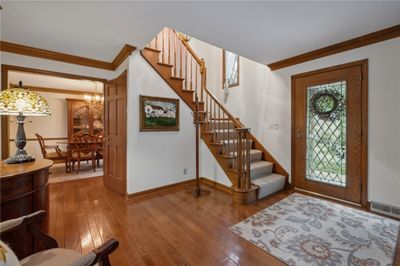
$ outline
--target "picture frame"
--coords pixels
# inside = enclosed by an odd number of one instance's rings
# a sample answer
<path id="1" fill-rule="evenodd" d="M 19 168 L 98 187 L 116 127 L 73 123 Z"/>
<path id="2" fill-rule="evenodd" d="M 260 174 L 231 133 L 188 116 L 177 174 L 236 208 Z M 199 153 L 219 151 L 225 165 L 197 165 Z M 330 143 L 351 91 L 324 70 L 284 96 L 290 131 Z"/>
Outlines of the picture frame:
<path id="1" fill-rule="evenodd" d="M 239 86 L 240 70 L 240 56 L 237 54 L 235 54 L 226 50 L 222 50 L 222 88 L 224 88 L 225 82 L 227 79 L 228 81 L 228 87 L 230 88 L 232 87 Z"/>
<path id="2" fill-rule="evenodd" d="M 140 105 L 140 132 L 169 131 L 179 131 L 180 119 L 179 112 L 179 99 L 160 97 L 148 96 L 140 95 L 139 97 Z"/>

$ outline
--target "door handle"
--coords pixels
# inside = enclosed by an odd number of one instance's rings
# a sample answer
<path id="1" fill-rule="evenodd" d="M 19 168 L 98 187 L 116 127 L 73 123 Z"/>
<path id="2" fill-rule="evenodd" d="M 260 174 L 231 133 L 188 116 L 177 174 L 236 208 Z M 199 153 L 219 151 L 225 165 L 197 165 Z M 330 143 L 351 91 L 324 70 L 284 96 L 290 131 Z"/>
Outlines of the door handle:
<path id="1" fill-rule="evenodd" d="M 303 133 L 302 133 L 301 129 L 297 129 L 296 132 L 296 136 L 299 140 L 300 139 L 303 137 Z"/>

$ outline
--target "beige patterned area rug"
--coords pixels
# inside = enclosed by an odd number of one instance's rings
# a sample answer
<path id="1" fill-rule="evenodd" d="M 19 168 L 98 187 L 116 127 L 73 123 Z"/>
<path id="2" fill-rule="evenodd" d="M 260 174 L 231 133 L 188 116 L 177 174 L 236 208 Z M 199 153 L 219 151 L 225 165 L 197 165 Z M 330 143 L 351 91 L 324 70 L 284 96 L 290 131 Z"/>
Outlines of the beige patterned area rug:
<path id="1" fill-rule="evenodd" d="M 58 183 L 67 181 L 78 180 L 96 177 L 103 176 L 103 163 L 101 159 L 100 162 L 100 167 L 96 167 L 96 171 L 93 171 L 91 163 L 83 162 L 81 164 L 81 168 L 79 174 L 75 171 L 71 171 L 69 174 L 65 170 L 65 164 L 62 163 L 58 164 L 54 164 L 49 170 L 50 183 Z"/>
<path id="2" fill-rule="evenodd" d="M 231 231 L 251 242 L 282 261 L 292 266 L 313 265 L 333 266 L 338 265 L 388 266 L 393 264 L 399 233 L 400 222 L 353 208 L 348 207 L 312 197 L 294 193 L 286 198 L 231 227 Z"/>

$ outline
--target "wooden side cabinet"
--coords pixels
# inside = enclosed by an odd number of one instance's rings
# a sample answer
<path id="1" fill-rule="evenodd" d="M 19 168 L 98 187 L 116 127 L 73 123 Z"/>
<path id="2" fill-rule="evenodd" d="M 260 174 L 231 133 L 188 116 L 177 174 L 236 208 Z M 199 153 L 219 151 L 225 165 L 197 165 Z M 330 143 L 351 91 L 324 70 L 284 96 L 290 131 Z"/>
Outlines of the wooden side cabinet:
<path id="1" fill-rule="evenodd" d="M 54 163 L 50 160 L 45 159 L 21 164 L 7 164 L 3 161 L 0 162 L 0 181 L 1 199 L 0 220 L 3 221 L 16 218 L 27 215 L 39 210 L 45 210 L 48 214 L 49 208 L 49 193 L 48 189 L 49 181 L 49 167 Z M 17 230 L 2 236 L 2 240 L 9 244 L 20 260 L 21 259 L 33 253 L 41 250 L 39 243 L 34 240 L 28 228 L 21 228 Z M 43 231 L 48 232 L 48 218 L 41 224 Z"/>
<path id="2" fill-rule="evenodd" d="M 89 103 L 88 101 L 79 99 L 66 99 L 67 103 L 68 129 L 68 138 L 72 140 L 72 135 L 75 134 L 86 133 L 95 134 L 99 133 L 103 131 L 103 105 L 101 102 L 95 103 Z"/>

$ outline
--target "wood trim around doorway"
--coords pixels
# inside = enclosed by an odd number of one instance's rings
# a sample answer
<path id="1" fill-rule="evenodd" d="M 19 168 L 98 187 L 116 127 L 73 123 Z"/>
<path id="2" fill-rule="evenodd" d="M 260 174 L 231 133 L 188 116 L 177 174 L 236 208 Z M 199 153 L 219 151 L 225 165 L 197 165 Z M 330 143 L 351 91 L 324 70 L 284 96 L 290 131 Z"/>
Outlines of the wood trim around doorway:
<path id="1" fill-rule="evenodd" d="M 361 149 L 361 206 L 368 209 L 368 59 L 363 60 L 352 62 L 325 68 L 294 75 L 291 78 L 291 86 L 292 90 L 291 103 L 291 143 L 291 183 L 294 187 L 295 181 L 295 176 L 293 175 L 295 167 L 294 159 L 295 151 L 295 119 L 294 121 L 295 113 L 295 101 L 294 97 L 296 88 L 295 87 L 295 79 L 313 75 L 355 66 L 361 66 L 362 76 L 361 88 L 362 92 L 362 119 L 361 117 L 362 123 Z"/>
<path id="2" fill-rule="evenodd" d="M 113 71 L 117 69 L 128 56 L 132 54 L 132 52 L 136 50 L 136 47 L 128 44 L 124 45 L 119 52 L 115 57 L 112 62 L 105 61 L 69 54 L 49 50 L 13 43 L 4 41 L 0 41 L 0 50 L 5 52 L 46 59 L 51 60 L 78 65 L 108 70 Z"/>
<path id="3" fill-rule="evenodd" d="M 107 80 L 101 78 L 84 76 L 80 75 L 65 73 L 46 70 L 29 68 L 17 66 L 10 65 L 6 65 L 2 64 L 1 67 L 1 74 L 2 72 L 1 81 L 1 90 L 4 90 L 8 88 L 8 72 L 11 71 L 21 72 L 53 76 L 72 79 L 81 80 L 89 80 L 96 81 L 104 83 Z M 1 159 L 5 159 L 9 157 L 9 138 L 10 140 L 9 131 L 9 116 L 1 116 Z"/>

